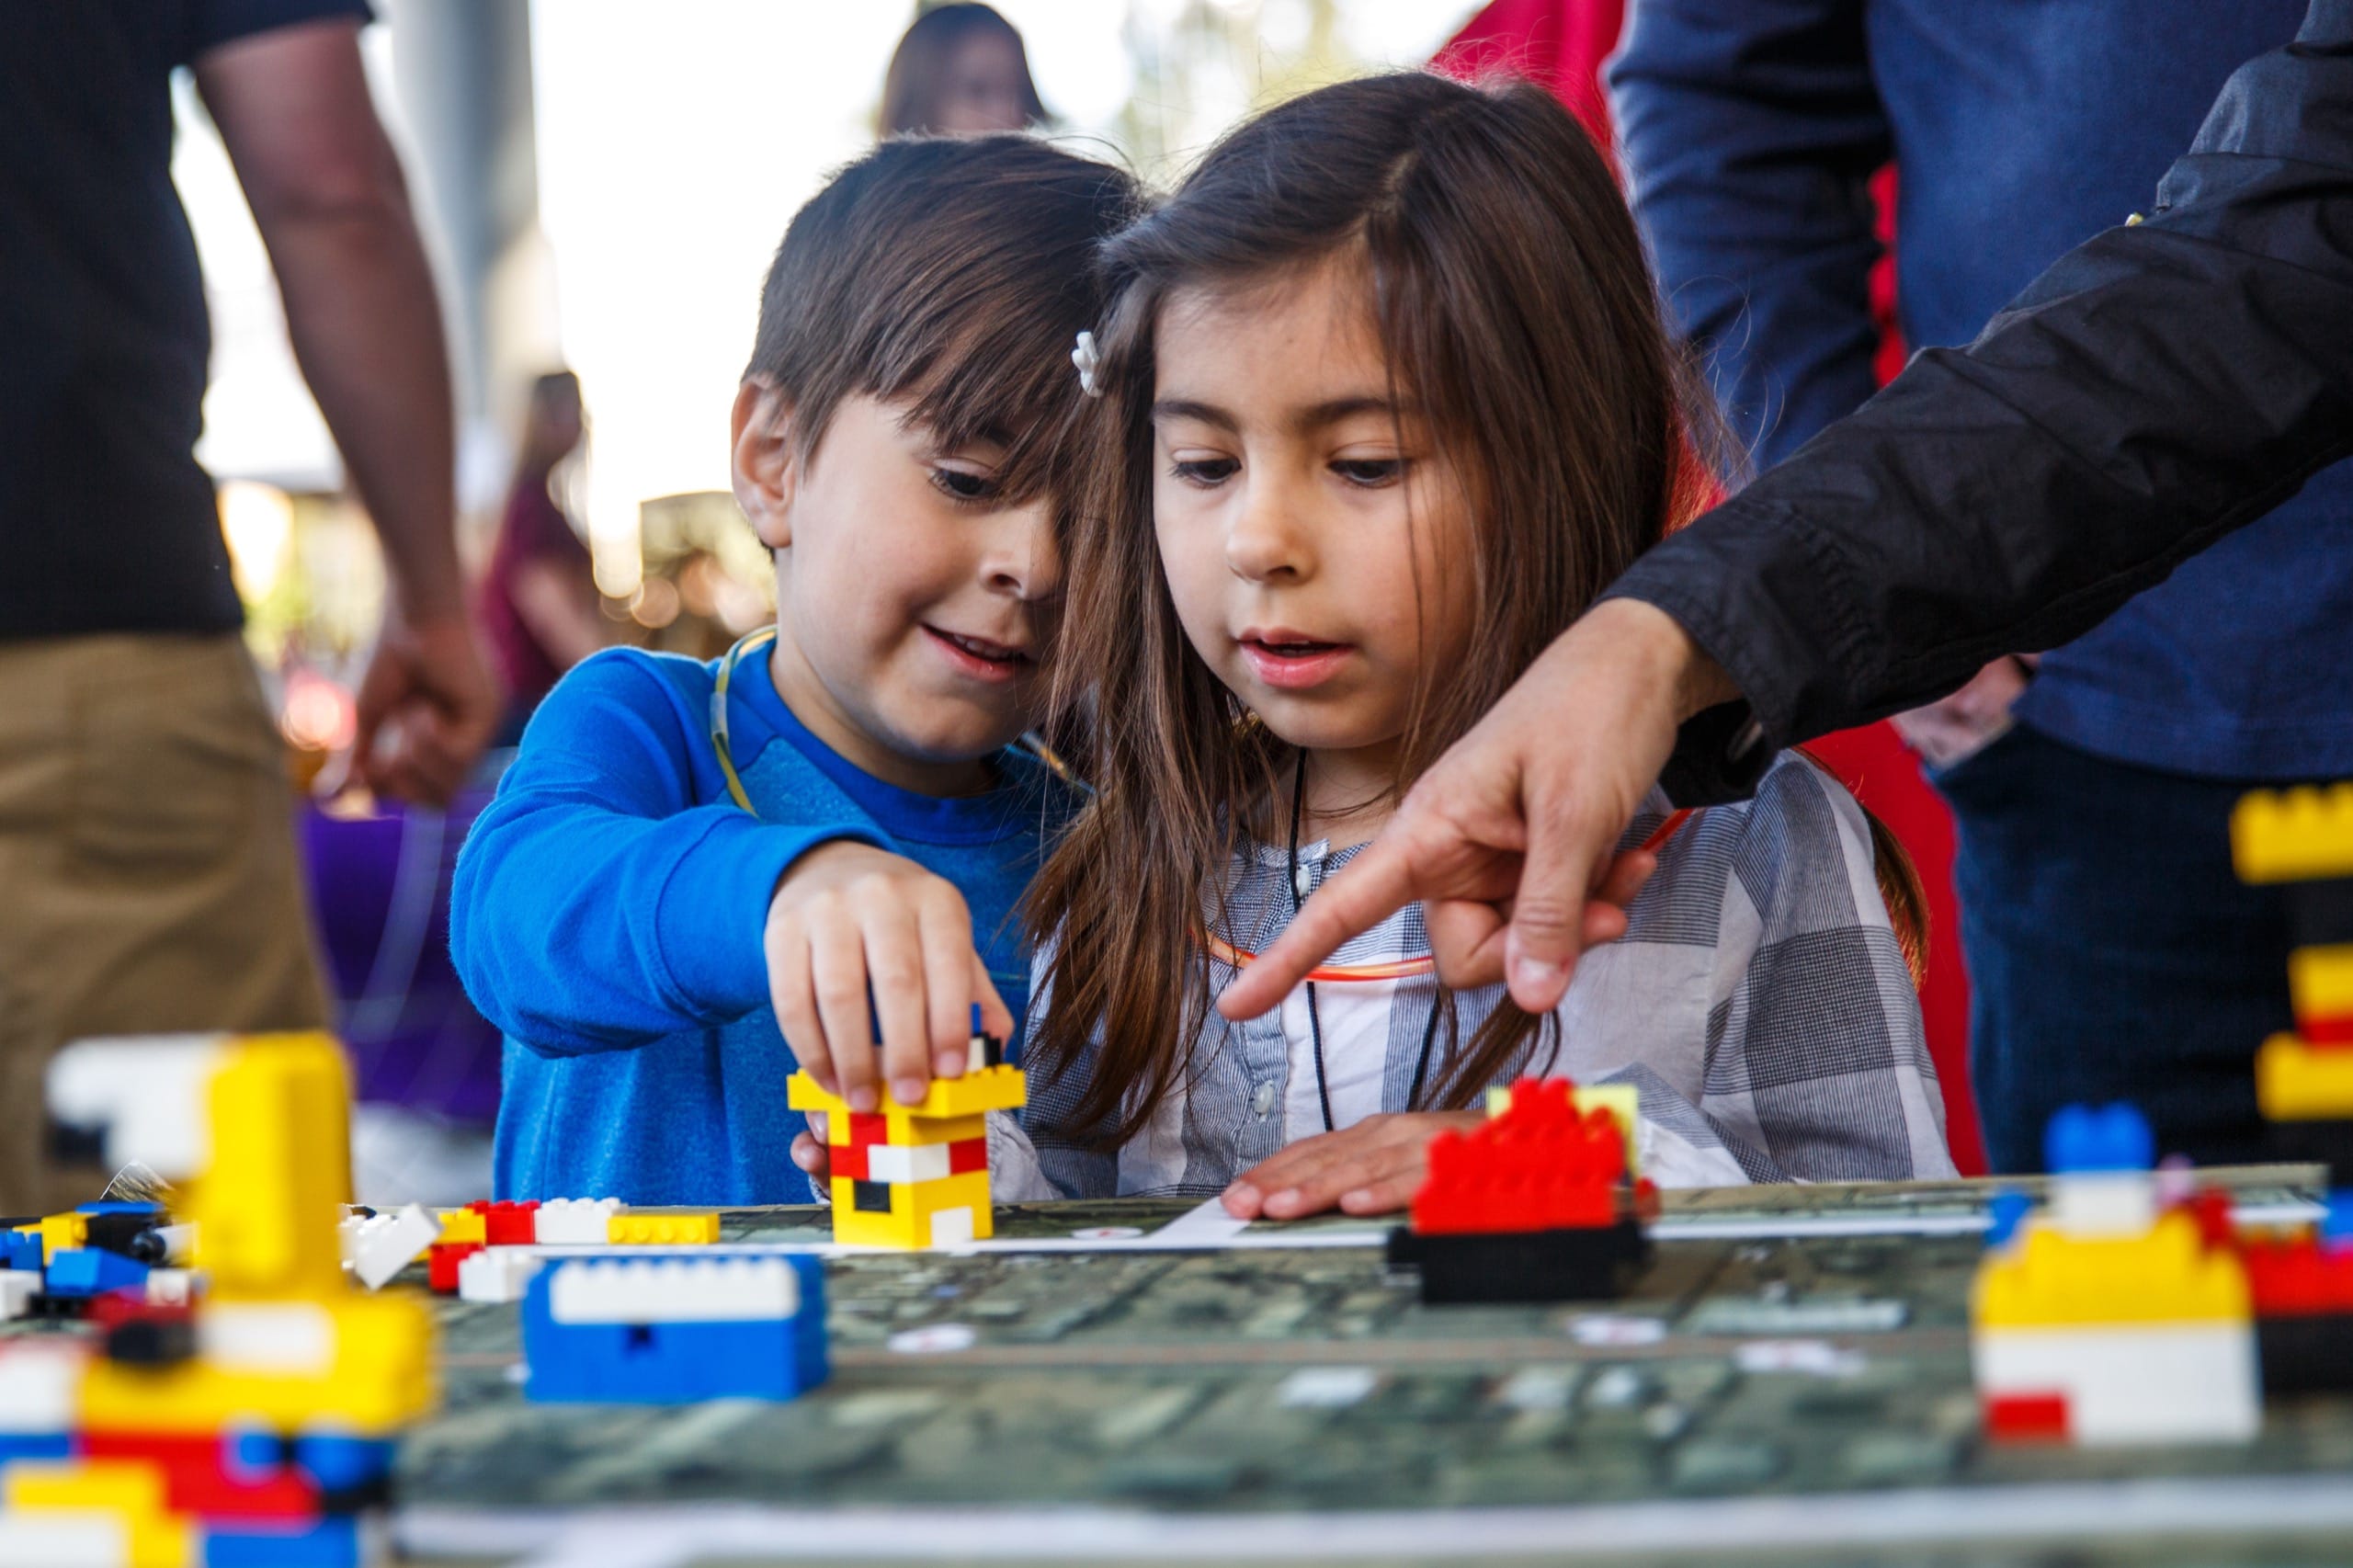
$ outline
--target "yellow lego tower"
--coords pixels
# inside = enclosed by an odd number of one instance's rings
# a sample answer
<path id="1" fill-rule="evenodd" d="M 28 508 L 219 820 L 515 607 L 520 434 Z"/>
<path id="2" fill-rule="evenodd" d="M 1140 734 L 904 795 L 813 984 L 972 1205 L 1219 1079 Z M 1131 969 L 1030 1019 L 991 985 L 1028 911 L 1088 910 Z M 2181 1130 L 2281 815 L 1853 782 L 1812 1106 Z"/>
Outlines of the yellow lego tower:
<path id="1" fill-rule="evenodd" d="M 801 1072 L 789 1079 L 789 1102 L 793 1109 L 826 1112 L 835 1240 L 839 1242 L 909 1249 L 985 1239 L 994 1233 L 984 1114 L 1026 1104 L 1025 1074 L 1001 1061 L 1001 1042 L 980 1031 L 976 1006 L 970 1064 L 961 1078 L 934 1080 L 924 1101 L 904 1107 L 885 1096 L 883 1110 L 858 1114 Z"/>
<path id="2" fill-rule="evenodd" d="M 2293 947 L 2289 958 L 2290 995 L 2297 1028 L 2270 1037 L 2258 1050 L 2256 1073 L 2258 1103 L 2282 1155 L 2327 1163 L 2338 1187 L 2353 1186 L 2353 782 L 2330 787 L 2249 792 L 2234 808 L 2231 824 L 2234 857 L 2241 880 L 2256 884 L 2284 884 Z"/>

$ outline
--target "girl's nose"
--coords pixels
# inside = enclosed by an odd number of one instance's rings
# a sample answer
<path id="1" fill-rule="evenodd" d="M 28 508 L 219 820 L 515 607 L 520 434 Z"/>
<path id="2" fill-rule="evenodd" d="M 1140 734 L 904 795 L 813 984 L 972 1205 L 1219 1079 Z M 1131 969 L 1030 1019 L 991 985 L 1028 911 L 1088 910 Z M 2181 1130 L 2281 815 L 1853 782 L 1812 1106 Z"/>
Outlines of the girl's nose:
<path id="1" fill-rule="evenodd" d="M 1313 573 L 1313 558 L 1302 530 L 1294 526 L 1295 510 L 1290 504 L 1286 488 L 1278 483 L 1254 475 L 1236 503 L 1226 529 L 1225 552 L 1230 570 L 1246 581 L 1300 580 Z"/>

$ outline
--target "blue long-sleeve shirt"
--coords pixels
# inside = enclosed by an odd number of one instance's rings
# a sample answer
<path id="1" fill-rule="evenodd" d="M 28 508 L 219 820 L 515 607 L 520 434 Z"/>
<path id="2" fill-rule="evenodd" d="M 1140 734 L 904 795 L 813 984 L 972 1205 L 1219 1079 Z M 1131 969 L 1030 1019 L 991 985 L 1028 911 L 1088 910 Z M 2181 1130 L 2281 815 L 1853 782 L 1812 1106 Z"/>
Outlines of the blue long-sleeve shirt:
<path id="1" fill-rule="evenodd" d="M 977 947 L 1017 1023 L 1026 1009 L 1029 957 L 1015 906 L 1074 802 L 1070 790 L 1024 753 L 1000 754 L 1001 785 L 983 795 L 945 799 L 913 793 L 866 775 L 820 742 L 783 705 L 760 662 L 745 661 L 730 685 L 729 741 L 756 819 L 730 802 L 707 730 L 717 665 L 628 650 L 593 656 L 566 676 L 536 712 L 518 756 L 462 848 L 454 880 L 451 937 L 454 963 L 476 1006 L 507 1035 L 494 1155 L 495 1195 L 503 1199 L 615 1196 L 634 1203 L 752 1204 L 807 1200 L 808 1184 L 788 1155 L 801 1117 L 787 1108 L 785 1083 L 795 1063 L 770 1006 L 762 938 L 775 883 L 801 853 L 833 838 L 863 841 L 908 857 L 957 885 L 970 905 Z"/>
<path id="2" fill-rule="evenodd" d="M 1866 275 L 1878 252 L 1865 182 L 1891 155 L 1898 165 L 1897 304 L 1905 336 L 1916 347 L 1963 345 L 2062 253 L 2154 203 L 2156 180 L 2184 150 L 2233 69 L 2295 37 L 2307 0 L 2011 0 L 1971 6 L 1944 0 L 1643 0 L 1611 77 L 1636 204 L 1676 324 L 1705 350 L 1720 400 L 1761 467 L 1778 462 L 1874 391 Z M 2353 774 L 2353 466 L 2316 473 L 2293 501 L 2216 544 L 2077 641 L 2050 653 L 2017 710 L 2022 722 L 2084 750 L 2120 761 L 2207 777 L 2264 778 Z M 2080 368 L 2086 401 L 2099 399 L 2102 365 Z"/>

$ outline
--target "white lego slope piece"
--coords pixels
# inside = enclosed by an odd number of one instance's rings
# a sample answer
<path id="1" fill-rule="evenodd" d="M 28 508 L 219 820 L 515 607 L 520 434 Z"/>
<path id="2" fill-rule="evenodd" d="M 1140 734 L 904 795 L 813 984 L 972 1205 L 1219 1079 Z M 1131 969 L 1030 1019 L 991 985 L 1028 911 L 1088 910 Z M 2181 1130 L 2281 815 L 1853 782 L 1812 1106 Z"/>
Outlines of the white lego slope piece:
<path id="1" fill-rule="evenodd" d="M 21 1565 L 25 1568 L 123 1568 L 133 1562 L 129 1527 L 122 1519 L 96 1511 L 76 1510 L 0 1512 L 0 1565 Z"/>
<path id="2" fill-rule="evenodd" d="M 194 1293 L 195 1272 L 183 1268 L 152 1268 L 145 1279 L 144 1300 L 150 1306 L 182 1306 L 189 1304 Z"/>
<path id="3" fill-rule="evenodd" d="M 1979 1329 L 1972 1349 L 1980 1396 L 2061 1393 L 2067 1399 L 2070 1437 L 2077 1443 L 2092 1446 L 2245 1440 L 2256 1435 L 2262 1415 L 2253 1329 L 2243 1322 L 2075 1324 L 2064 1327 Z"/>
<path id="4" fill-rule="evenodd" d="M 334 1369 L 336 1335 L 334 1317 L 323 1308 L 308 1301 L 211 1303 L 197 1317 L 199 1353 L 222 1370 L 272 1375 L 324 1376 Z"/>
<path id="5" fill-rule="evenodd" d="M 900 1185 L 943 1178 L 951 1175 L 949 1149 L 946 1144 L 892 1145 L 876 1143 L 867 1149 L 868 1180 Z"/>
<path id="6" fill-rule="evenodd" d="M 607 1244 L 609 1241 L 609 1220 L 626 1208 L 618 1198 L 599 1199 L 563 1199 L 544 1200 L 534 1213 L 534 1242 L 539 1244 Z"/>
<path id="7" fill-rule="evenodd" d="M 2155 1222 L 2158 1211 L 2158 1184 L 2154 1173 L 2144 1171 L 2102 1171 L 2063 1174 L 2051 1178 L 2049 1223 L 2066 1234 L 2082 1237 L 2144 1235 Z"/>
<path id="8" fill-rule="evenodd" d="M 555 1273 L 550 1283 L 549 1309 L 553 1322 L 573 1324 L 757 1321 L 790 1318 L 801 1306 L 797 1275 L 787 1258 L 735 1256 L 718 1258 L 619 1258 L 551 1261 Z"/>
<path id="9" fill-rule="evenodd" d="M 66 1431 L 76 1424 L 78 1390 L 86 1355 L 80 1344 L 57 1341 L 17 1339 L 0 1344 L 0 1433 L 34 1434 Z"/>
<path id="10" fill-rule="evenodd" d="M 7 1322 L 25 1314 L 33 1297 L 40 1292 L 44 1276 L 38 1270 L 0 1269 L 0 1322 Z"/>
<path id="11" fill-rule="evenodd" d="M 422 1205 L 411 1204 L 392 1215 L 380 1215 L 366 1223 L 352 1261 L 355 1276 L 370 1290 L 379 1290 L 431 1246 L 440 1234 L 440 1221 Z"/>
<path id="12" fill-rule="evenodd" d="M 531 1278 L 544 1266 L 547 1260 L 521 1247 L 489 1246 L 460 1260 L 459 1270 L 459 1295 L 464 1301 L 487 1303 L 505 1303 L 521 1301 Z"/>
<path id="13" fill-rule="evenodd" d="M 46 1093 L 51 1117 L 68 1127 L 97 1131 L 103 1135 L 103 1160 L 109 1169 L 138 1161 L 169 1180 L 191 1178 L 210 1164 L 210 1130 L 204 1085 L 222 1060 L 228 1035 L 189 1035 L 91 1039 L 70 1043 L 53 1058 L 47 1072 Z"/>

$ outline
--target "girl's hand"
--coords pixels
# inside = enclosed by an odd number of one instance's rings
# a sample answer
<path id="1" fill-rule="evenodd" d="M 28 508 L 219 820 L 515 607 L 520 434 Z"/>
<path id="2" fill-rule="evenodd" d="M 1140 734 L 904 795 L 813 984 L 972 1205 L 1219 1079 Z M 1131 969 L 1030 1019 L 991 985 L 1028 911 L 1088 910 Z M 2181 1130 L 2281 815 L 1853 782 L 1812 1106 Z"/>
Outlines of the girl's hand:
<path id="1" fill-rule="evenodd" d="M 952 884 L 903 857 L 856 843 L 835 841 L 802 855 L 780 881 L 768 911 L 764 941 L 772 1003 L 781 1031 L 803 1071 L 861 1114 L 881 1108 L 875 1051 L 878 1012 L 882 1071 L 898 1103 L 913 1104 L 926 1097 L 932 1076 L 959 1077 L 968 1059 L 972 1004 L 980 1003 L 983 1028 L 1009 1039 L 1013 1022 L 973 945 L 970 915 L 961 893 Z"/>
<path id="2" fill-rule="evenodd" d="M 1450 1128 L 1467 1131 L 1485 1121 L 1483 1111 L 1375 1114 L 1347 1129 L 1301 1139 L 1236 1178 L 1222 1196 L 1226 1210 L 1238 1219 L 1292 1220 L 1336 1206 L 1349 1214 L 1374 1215 L 1404 1209 L 1423 1179 L 1427 1142 L 1440 1131 Z"/>
<path id="3" fill-rule="evenodd" d="M 830 1153 L 826 1134 L 826 1113 L 820 1111 L 807 1112 L 808 1129 L 796 1134 L 790 1150 L 790 1155 L 796 1166 L 822 1187 L 830 1181 Z"/>

